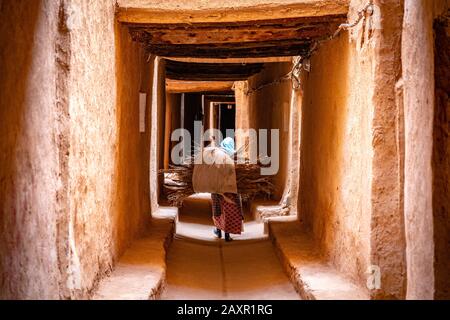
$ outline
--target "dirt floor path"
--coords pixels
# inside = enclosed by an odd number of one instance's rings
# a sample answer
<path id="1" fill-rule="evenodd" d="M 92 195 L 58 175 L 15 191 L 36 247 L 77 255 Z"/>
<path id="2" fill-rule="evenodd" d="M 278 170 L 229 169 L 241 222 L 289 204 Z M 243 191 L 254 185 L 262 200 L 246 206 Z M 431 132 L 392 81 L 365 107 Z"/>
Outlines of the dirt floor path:
<path id="1" fill-rule="evenodd" d="M 214 237 L 209 213 L 201 208 L 203 204 L 204 199 L 198 202 L 195 210 L 183 210 L 180 214 L 180 220 L 177 224 L 177 233 L 168 253 L 167 262 L 167 286 L 161 298 L 166 299 L 249 299 L 253 300 L 262 299 L 299 299 L 298 295 L 282 269 L 281 265 L 270 241 L 263 233 L 263 226 L 248 219 L 245 225 L 245 232 L 239 236 L 235 236 L 233 242 L 227 243 Z M 203 208 L 208 208 L 206 204 Z"/>

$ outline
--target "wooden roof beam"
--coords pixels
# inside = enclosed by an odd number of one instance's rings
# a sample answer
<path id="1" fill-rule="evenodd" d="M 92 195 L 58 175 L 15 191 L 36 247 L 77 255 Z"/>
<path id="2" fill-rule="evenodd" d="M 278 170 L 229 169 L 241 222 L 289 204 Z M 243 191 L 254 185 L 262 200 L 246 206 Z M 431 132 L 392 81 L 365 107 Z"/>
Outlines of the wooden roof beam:
<path id="1" fill-rule="evenodd" d="M 166 77 L 168 79 L 178 80 L 197 81 L 238 81 L 245 80 L 255 74 L 215 74 L 217 75 L 211 74 L 167 74 Z"/>
<path id="2" fill-rule="evenodd" d="M 308 52 L 311 42 L 307 40 L 277 41 L 273 41 L 238 43 L 215 44 L 201 45 L 153 45 L 148 43 L 145 39 L 139 38 L 135 38 L 135 40 L 142 42 L 147 52 L 155 55 L 169 57 L 186 57 L 209 58 L 234 58 L 257 57 L 290 56 L 303 55 Z"/>
<path id="3" fill-rule="evenodd" d="M 231 64 L 238 63 L 269 63 L 288 62 L 292 62 L 293 57 L 289 56 L 285 56 L 281 57 L 275 56 L 277 57 L 272 57 L 250 58 L 227 58 L 223 59 L 209 58 L 182 57 L 162 57 L 166 59 L 164 60 L 173 61 L 185 62 L 198 63 L 233 63 Z"/>
<path id="4" fill-rule="evenodd" d="M 222 80 L 229 81 L 237 81 L 246 79 L 262 70 L 264 65 L 260 63 L 258 64 L 232 64 L 210 63 L 188 63 L 168 60 L 166 63 L 166 77 L 170 79 L 183 80 L 211 80 L 218 81 Z"/>
<path id="5" fill-rule="evenodd" d="M 296 56 L 308 54 L 309 46 L 311 45 L 296 45 L 286 44 L 288 45 L 283 45 L 267 47 L 241 48 L 237 49 L 229 48 L 227 49 L 221 48 L 201 49 L 194 46 L 190 48 L 186 47 L 182 47 L 174 48 L 169 46 L 164 48 L 158 47 L 147 47 L 147 52 L 158 56 L 171 57 L 185 57 L 208 58 L 220 59 L 239 58 L 254 58 L 267 57 Z"/>
<path id="6" fill-rule="evenodd" d="M 176 80 L 166 79 L 166 91 L 170 93 L 176 93 L 199 92 L 224 92 L 231 91 L 234 83 L 233 81 L 182 81 Z"/>
<path id="7" fill-rule="evenodd" d="M 159 24 L 143 25 L 138 25 L 128 24 L 130 31 L 134 38 L 145 38 L 147 42 L 154 44 L 206 44 L 213 43 L 218 44 L 223 43 L 260 42 L 270 40 L 285 40 L 319 38 L 333 33 L 341 23 L 346 21 L 346 15 L 315 17 L 288 19 L 284 19 L 247 22 L 240 25 L 235 23 L 231 24 L 224 23 L 198 24 L 181 24 L 163 25 Z"/>
<path id="8" fill-rule="evenodd" d="M 233 22 L 302 17 L 318 17 L 316 16 L 347 14 L 349 6 L 349 0 L 261 0 L 257 1 L 253 0 L 243 0 L 232 2 L 228 2 L 221 0 L 211 0 L 207 2 L 199 0 L 189 0 L 191 1 L 179 0 L 163 1 L 157 0 L 118 0 L 117 18 L 120 22 L 144 24 L 149 23 L 191 23 L 214 22 Z"/>

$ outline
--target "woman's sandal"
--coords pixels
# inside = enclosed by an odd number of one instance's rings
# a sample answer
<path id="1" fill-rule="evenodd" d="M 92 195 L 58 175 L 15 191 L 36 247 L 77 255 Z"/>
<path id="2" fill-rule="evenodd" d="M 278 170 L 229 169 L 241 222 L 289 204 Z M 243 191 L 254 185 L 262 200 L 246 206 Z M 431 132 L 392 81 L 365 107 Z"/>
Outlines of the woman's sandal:
<path id="1" fill-rule="evenodd" d="M 222 233 L 221 230 L 216 228 L 216 229 L 213 230 L 213 231 L 216 236 L 216 237 L 220 239 L 222 237 Z"/>

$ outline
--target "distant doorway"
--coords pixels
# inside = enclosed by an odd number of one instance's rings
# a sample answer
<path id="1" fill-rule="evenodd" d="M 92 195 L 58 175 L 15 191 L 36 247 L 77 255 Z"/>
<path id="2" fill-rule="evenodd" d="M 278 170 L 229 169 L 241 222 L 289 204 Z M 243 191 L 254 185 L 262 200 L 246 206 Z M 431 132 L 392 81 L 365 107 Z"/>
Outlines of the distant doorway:
<path id="1" fill-rule="evenodd" d="M 230 132 L 231 129 L 233 133 L 235 129 L 236 108 L 234 103 L 221 103 L 219 106 L 219 127 L 223 137 L 229 137 L 227 136 L 234 138 L 234 137 Z"/>

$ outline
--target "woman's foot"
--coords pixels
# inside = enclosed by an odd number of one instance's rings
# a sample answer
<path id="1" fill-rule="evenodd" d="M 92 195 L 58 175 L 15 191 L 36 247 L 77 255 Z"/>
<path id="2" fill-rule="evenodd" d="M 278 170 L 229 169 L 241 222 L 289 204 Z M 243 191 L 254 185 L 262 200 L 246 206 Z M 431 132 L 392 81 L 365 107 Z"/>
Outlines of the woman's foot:
<path id="1" fill-rule="evenodd" d="M 216 237 L 220 239 L 222 237 L 222 233 L 220 229 L 216 228 L 217 229 L 213 229 L 215 230 L 213 231 L 216 236 Z"/>
<path id="2" fill-rule="evenodd" d="M 228 242 L 232 241 L 233 240 L 230 235 L 229 233 L 225 233 L 225 241 Z"/>

